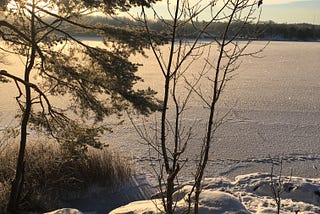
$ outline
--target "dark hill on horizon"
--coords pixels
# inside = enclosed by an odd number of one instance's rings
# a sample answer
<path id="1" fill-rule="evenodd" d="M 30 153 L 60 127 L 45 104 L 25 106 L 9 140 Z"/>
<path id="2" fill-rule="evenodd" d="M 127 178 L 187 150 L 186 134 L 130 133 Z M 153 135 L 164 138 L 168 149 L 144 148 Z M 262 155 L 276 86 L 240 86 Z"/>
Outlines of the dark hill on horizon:
<path id="1" fill-rule="evenodd" d="M 285 23 L 281 24 L 270 21 L 265 22 L 255 23 L 248 23 L 238 22 L 232 23 L 229 33 L 229 37 L 238 36 L 236 38 L 266 40 L 277 40 L 300 41 L 320 41 L 320 25 L 316 25 L 304 23 L 298 24 L 287 24 Z M 89 16 L 83 19 L 83 24 L 90 26 L 97 26 L 101 27 L 105 26 L 117 28 L 122 27 L 137 29 L 139 27 L 143 30 L 143 26 L 139 22 L 131 20 L 132 19 L 122 17 L 118 18 L 106 18 L 99 16 Z M 200 22 L 187 23 L 178 28 L 178 37 L 191 39 L 198 36 L 202 27 L 207 24 L 204 20 Z M 226 24 L 225 22 L 216 22 L 209 25 L 206 32 L 201 34 L 201 39 L 209 39 L 211 38 L 220 39 Z M 99 36 L 99 33 L 93 30 L 84 31 L 78 27 L 69 24 L 64 26 L 70 34 L 74 36 Z M 165 24 L 170 24 L 171 20 L 165 20 L 165 22 L 154 22 L 150 21 L 149 25 L 150 29 L 156 32 L 165 34 L 169 27 Z M 243 28 L 240 34 L 238 33 L 241 28 Z"/>

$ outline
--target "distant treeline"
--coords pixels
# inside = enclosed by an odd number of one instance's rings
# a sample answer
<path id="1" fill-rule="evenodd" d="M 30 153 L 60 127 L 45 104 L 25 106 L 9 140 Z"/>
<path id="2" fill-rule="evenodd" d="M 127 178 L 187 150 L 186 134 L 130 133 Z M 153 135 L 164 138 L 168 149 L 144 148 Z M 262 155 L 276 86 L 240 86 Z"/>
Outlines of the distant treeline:
<path id="1" fill-rule="evenodd" d="M 271 21 L 267 22 L 261 23 L 257 26 L 261 32 L 258 38 L 263 39 L 282 40 L 280 39 L 287 40 L 296 40 L 311 41 L 320 40 L 320 25 L 304 24 L 278 24 Z"/>
<path id="2" fill-rule="evenodd" d="M 320 41 L 320 25 L 304 24 L 279 24 L 272 21 L 262 22 L 257 24 L 238 22 L 232 24 L 229 31 L 228 36 L 231 37 L 237 36 L 238 39 L 248 39 L 246 38 L 264 40 L 289 40 L 312 41 Z M 205 32 L 201 33 L 200 29 L 207 24 L 204 20 L 203 22 L 186 23 L 181 23 L 179 26 L 177 36 L 183 38 L 189 38 L 191 39 L 196 37 L 200 34 L 200 38 L 206 39 L 207 38 L 212 38 L 220 39 L 224 32 L 226 26 L 226 22 L 217 22 L 210 24 Z M 124 27 L 141 26 L 141 23 L 126 18 L 108 19 L 97 16 L 91 16 L 84 19 L 85 24 L 90 25 L 106 25 L 114 27 Z M 160 33 L 166 34 L 166 32 L 170 30 L 167 24 L 171 22 L 167 20 L 163 22 L 150 22 L 149 25 L 150 29 Z M 97 32 L 89 30 L 85 31 L 77 29 L 76 27 L 66 26 L 71 34 L 77 36 L 98 36 Z"/>

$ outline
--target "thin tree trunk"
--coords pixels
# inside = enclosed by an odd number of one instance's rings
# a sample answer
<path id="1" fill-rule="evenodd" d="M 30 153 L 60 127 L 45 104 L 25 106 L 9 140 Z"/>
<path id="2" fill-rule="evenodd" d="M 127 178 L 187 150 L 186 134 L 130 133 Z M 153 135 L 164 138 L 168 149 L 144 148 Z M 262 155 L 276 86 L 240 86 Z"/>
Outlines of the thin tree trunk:
<path id="1" fill-rule="evenodd" d="M 165 76 L 165 82 L 164 103 L 162 112 L 161 127 L 161 143 L 164 162 L 165 163 L 166 173 L 168 174 L 167 181 L 166 204 L 164 205 L 166 210 L 167 214 L 173 214 L 174 212 L 174 202 L 173 198 L 174 188 L 174 184 L 175 178 L 177 174 L 175 163 L 175 161 L 172 165 L 172 167 L 170 167 L 169 160 L 167 153 L 166 136 L 166 120 L 168 104 L 170 85 L 171 75 L 171 70 L 173 65 L 174 47 L 176 36 L 177 25 L 179 6 L 180 1 L 178 0 L 177 1 L 177 3 L 175 11 L 175 16 L 173 25 L 172 30 L 172 34 L 170 50 L 169 58 L 168 63 L 167 72 Z"/>
<path id="2" fill-rule="evenodd" d="M 25 84 L 25 102 L 26 102 L 22 120 L 21 124 L 20 137 L 19 151 L 17 160 L 15 177 L 12 183 L 11 191 L 9 200 L 7 208 L 7 212 L 10 214 L 15 214 L 19 213 L 19 206 L 20 198 L 23 188 L 24 179 L 25 171 L 25 153 L 27 141 L 27 127 L 31 111 L 32 104 L 31 97 L 31 88 L 29 84 Z M 27 61 L 27 65 L 25 71 L 24 79 L 26 83 L 30 83 L 30 74 L 35 62 L 36 53 L 35 32 L 35 28 L 34 24 L 35 18 L 34 9 L 34 1 L 33 4 L 31 18 L 31 24 L 30 28 L 32 45 L 31 43 L 31 52 L 29 60 Z"/>
<path id="3" fill-rule="evenodd" d="M 12 214 L 18 213 L 19 202 L 21 193 L 22 192 L 25 169 L 25 159 L 24 161 L 26 145 L 27 137 L 27 126 L 31 110 L 31 94 L 30 87 L 26 85 L 25 87 L 26 91 L 26 107 L 23 115 L 23 119 L 21 125 L 21 129 L 19 153 L 18 155 L 16 167 L 16 172 L 15 177 L 12 184 L 10 196 L 7 211 Z"/>
<path id="4" fill-rule="evenodd" d="M 231 15 L 230 15 L 228 23 L 225 29 L 220 49 L 215 74 L 215 76 L 213 88 L 213 93 L 212 100 L 210 108 L 210 113 L 207 127 L 207 131 L 205 139 L 204 152 L 202 159 L 202 162 L 199 163 L 199 166 L 197 176 L 195 182 L 195 201 L 194 212 L 195 214 L 199 214 L 199 200 L 200 194 L 202 190 L 201 185 L 204 173 L 209 157 L 209 153 L 212 142 L 212 131 L 214 128 L 214 117 L 216 104 L 219 98 L 219 96 L 221 92 L 218 88 L 223 88 L 218 86 L 219 82 L 220 71 L 221 61 L 222 63 L 223 54 L 225 46 L 225 40 L 226 42 L 228 32 L 234 16 L 238 7 L 238 0 L 235 5 Z M 221 84 L 225 83 L 222 80 L 220 84 Z M 225 75 L 223 75 L 223 80 L 225 79 Z"/>
<path id="5" fill-rule="evenodd" d="M 174 202 L 173 200 L 174 186 L 174 179 L 173 179 L 169 177 L 167 180 L 167 214 L 173 214 L 174 212 L 173 206 Z"/>

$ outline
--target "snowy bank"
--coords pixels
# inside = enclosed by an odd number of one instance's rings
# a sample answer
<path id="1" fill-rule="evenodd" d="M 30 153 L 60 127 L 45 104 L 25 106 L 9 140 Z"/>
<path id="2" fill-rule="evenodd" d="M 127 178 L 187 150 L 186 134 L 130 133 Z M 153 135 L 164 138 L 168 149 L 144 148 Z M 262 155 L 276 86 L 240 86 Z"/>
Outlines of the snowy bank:
<path id="1" fill-rule="evenodd" d="M 226 212 L 230 214 L 247 214 L 249 213 L 236 197 L 232 196 L 231 194 L 220 191 L 208 190 L 203 190 L 200 196 L 200 200 L 199 213 L 204 214 L 224 213 Z M 109 214 L 119 214 L 132 213 L 136 214 L 147 213 L 162 213 L 158 210 L 163 210 L 161 204 L 161 199 L 154 199 L 156 200 L 136 201 L 124 206 L 114 210 Z M 186 212 L 188 205 L 186 202 L 188 192 L 190 192 L 192 186 L 188 185 L 183 187 L 180 191 L 176 192 L 175 196 L 176 198 L 181 196 L 181 193 L 184 193 L 183 197 L 177 201 L 175 212 L 181 214 Z"/>
<path id="2" fill-rule="evenodd" d="M 205 179 L 203 186 L 203 191 L 200 196 L 200 213 L 204 214 L 209 213 L 227 213 L 231 214 L 258 213 L 276 213 L 276 205 L 272 195 L 270 184 L 270 174 L 265 174 L 255 173 L 245 175 L 237 176 L 234 181 L 222 178 L 213 178 Z M 282 213 L 320 213 L 320 179 L 309 179 L 298 177 L 283 177 L 281 200 L 282 205 L 281 210 Z M 162 213 L 158 210 L 164 209 L 161 205 L 161 199 L 155 199 L 151 200 L 137 201 L 118 208 L 112 211 L 111 214 L 122 214 L 129 213 L 136 214 L 141 213 Z M 187 200 L 191 187 L 190 183 L 186 183 L 176 192 L 174 196 L 177 202 L 176 207 L 176 213 L 183 213 L 187 206 Z M 273 177 L 277 180 L 279 178 Z"/>
<path id="3" fill-rule="evenodd" d="M 277 208 L 273 198 L 270 186 L 270 174 L 262 173 L 245 174 L 238 176 L 232 181 L 225 178 L 208 178 L 203 181 L 203 190 L 200 196 L 200 214 L 245 214 L 249 213 L 266 214 L 276 213 Z M 134 181 L 130 183 L 117 192 L 102 193 L 102 195 L 84 194 L 80 204 L 82 206 L 71 206 L 77 209 L 66 208 L 46 213 L 49 214 L 102 214 L 108 213 L 112 214 L 140 214 L 145 213 L 152 214 L 161 213 L 159 210 L 163 209 L 162 205 L 162 201 L 156 194 L 153 200 L 143 200 L 150 194 L 146 194 L 148 190 L 150 191 L 151 186 L 147 186 L 146 180 L 142 177 L 136 177 Z M 298 177 L 288 177 L 282 176 L 281 213 L 320 214 L 320 178 L 315 179 Z M 174 197 L 177 203 L 175 213 L 182 213 L 186 210 L 188 194 L 192 187 L 192 182 L 185 183 L 175 192 Z M 278 177 L 274 176 L 275 181 L 278 181 Z"/>

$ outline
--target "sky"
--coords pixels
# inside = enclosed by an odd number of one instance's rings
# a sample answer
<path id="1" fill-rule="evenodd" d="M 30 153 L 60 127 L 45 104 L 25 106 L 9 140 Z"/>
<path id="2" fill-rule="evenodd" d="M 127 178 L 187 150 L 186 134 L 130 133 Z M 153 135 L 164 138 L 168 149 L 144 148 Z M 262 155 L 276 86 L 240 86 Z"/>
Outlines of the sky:
<path id="1" fill-rule="evenodd" d="M 278 23 L 303 23 L 320 24 L 320 0 L 264 0 L 262 15 L 261 19 L 265 21 L 272 20 Z"/>
<path id="2" fill-rule="evenodd" d="M 271 20 L 277 23 L 305 23 L 316 24 L 320 25 L 320 0 L 263 0 L 261 20 L 263 21 L 267 21 Z M 155 4 L 155 5 L 161 14 L 165 14 L 167 10 L 167 5 L 166 7 L 167 1 L 163 0 Z M 200 2 L 209 2 L 209 0 L 190 0 L 190 2 Z M 223 4 L 224 0 L 218 0 L 218 5 Z M 135 12 L 141 11 L 140 8 L 136 8 Z M 170 16 L 163 15 L 164 18 L 168 18 Z M 172 0 L 171 2 L 176 2 Z"/>
<path id="3" fill-rule="evenodd" d="M 271 20 L 277 23 L 305 23 L 316 24 L 320 25 L 320 0 L 263 0 L 261 21 L 267 21 Z M 155 4 L 161 14 L 164 18 L 168 18 L 170 16 L 163 15 L 167 9 L 166 5 L 167 1 L 163 0 Z M 223 0 L 218 0 L 218 5 L 223 3 Z M 202 2 L 207 2 L 209 1 L 202 0 Z"/>

